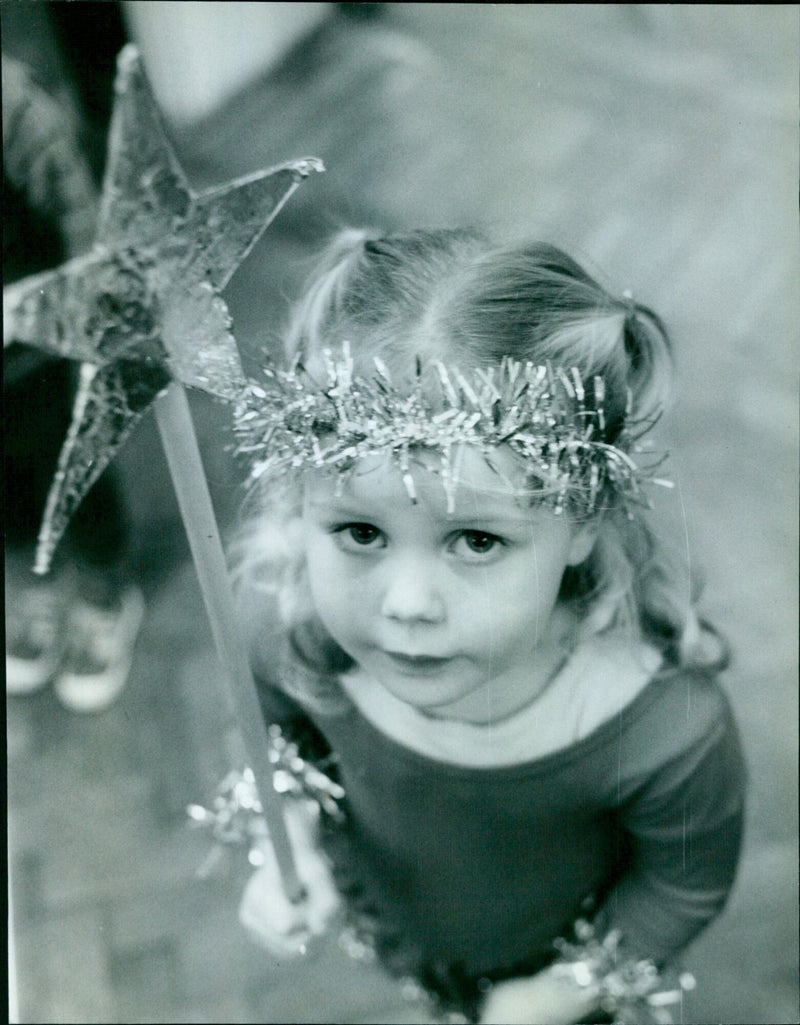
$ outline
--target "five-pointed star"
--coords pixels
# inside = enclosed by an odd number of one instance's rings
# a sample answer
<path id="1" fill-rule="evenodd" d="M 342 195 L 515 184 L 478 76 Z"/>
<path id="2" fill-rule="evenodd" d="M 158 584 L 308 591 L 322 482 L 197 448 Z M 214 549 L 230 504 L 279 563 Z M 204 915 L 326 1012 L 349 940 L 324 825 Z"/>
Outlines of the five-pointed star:
<path id="1" fill-rule="evenodd" d="M 48 498 L 35 567 L 45 573 L 55 548 L 76 508 L 151 404 L 173 379 L 224 398 L 232 398 L 245 382 L 227 308 L 219 293 L 277 212 L 303 179 L 323 166 L 312 158 L 287 163 L 200 193 L 192 192 L 166 137 L 135 46 L 129 45 L 120 52 L 97 237 L 93 250 L 55 270 L 10 286 L 4 295 L 4 342 L 19 341 L 83 363 L 71 423 Z"/>

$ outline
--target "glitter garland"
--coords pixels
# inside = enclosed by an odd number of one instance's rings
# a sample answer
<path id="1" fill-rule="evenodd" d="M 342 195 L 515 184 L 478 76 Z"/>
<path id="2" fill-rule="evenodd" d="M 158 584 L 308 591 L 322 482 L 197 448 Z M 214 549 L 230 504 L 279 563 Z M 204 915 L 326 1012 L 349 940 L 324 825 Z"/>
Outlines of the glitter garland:
<path id="1" fill-rule="evenodd" d="M 627 423 L 613 445 L 603 440 L 606 426 L 603 404 L 605 389 L 602 377 L 591 380 L 592 409 L 586 403 L 586 387 L 577 369 L 522 363 L 506 357 L 497 367 L 476 370 L 468 377 L 435 361 L 426 376 L 418 362 L 416 378 L 409 390 L 396 387 L 384 363 L 376 358 L 374 378 L 355 377 L 348 343 L 343 344 L 340 359 L 325 351 L 327 382 L 318 385 L 299 362 L 289 371 L 266 369 L 263 384 L 249 383 L 241 392 L 234 411 L 235 453 L 251 461 L 250 482 L 316 467 L 347 475 L 365 457 L 389 454 L 399 470 L 411 501 L 417 500 L 411 466 L 414 453 L 433 452 L 440 456 L 439 472 L 447 498 L 448 511 L 453 511 L 464 447 L 475 448 L 491 461 L 492 452 L 504 445 L 525 461 L 527 488 L 560 513 L 569 500 L 571 509 L 587 514 L 595 512 L 612 493 L 626 506 L 648 504 L 643 488 L 646 483 L 672 485 L 653 476 L 653 468 L 639 467 L 627 452 L 639 450 L 635 443 L 652 425 L 642 424 L 637 435 Z M 432 387 L 437 399 L 429 400 Z"/>
<path id="2" fill-rule="evenodd" d="M 550 967 L 554 974 L 570 979 L 580 987 L 596 994 L 599 1006 L 614 1018 L 614 1025 L 646 1025 L 651 1022 L 660 1025 L 671 1025 L 674 1021 L 670 1007 L 681 1003 L 684 993 L 695 988 L 695 978 L 688 972 L 677 974 L 673 984 L 668 984 L 653 962 L 648 959 L 626 958 L 620 950 L 621 932 L 612 929 L 602 940 L 597 936 L 594 925 L 580 918 L 574 925 L 575 941 L 559 939 L 554 943 L 561 957 Z"/>
<path id="3" fill-rule="evenodd" d="M 249 862 L 255 866 L 263 862 L 262 845 L 268 833 L 252 770 L 246 766 L 242 771 L 233 770 L 226 775 L 219 785 L 209 808 L 195 803 L 187 806 L 187 815 L 193 825 L 207 829 L 216 844 L 222 846 L 247 846 Z M 337 823 L 343 821 L 344 815 L 341 805 L 344 795 L 344 789 L 325 772 L 324 767 L 300 756 L 298 743 L 285 737 L 280 725 L 272 724 L 268 730 L 268 758 L 273 770 L 273 787 L 279 794 L 314 801 L 322 813 Z"/>

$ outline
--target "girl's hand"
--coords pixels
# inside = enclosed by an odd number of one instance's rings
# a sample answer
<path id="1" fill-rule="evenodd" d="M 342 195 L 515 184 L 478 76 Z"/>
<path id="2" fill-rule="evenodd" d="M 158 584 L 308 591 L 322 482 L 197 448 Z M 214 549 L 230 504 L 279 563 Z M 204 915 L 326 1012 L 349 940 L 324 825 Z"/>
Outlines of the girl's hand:
<path id="1" fill-rule="evenodd" d="M 298 801 L 286 804 L 286 823 L 294 854 L 297 872 L 307 891 L 306 898 L 296 904 L 291 903 L 284 893 L 274 853 L 268 841 L 264 844 L 265 862 L 251 877 L 246 885 L 239 908 L 239 919 L 254 941 L 276 955 L 301 955 L 311 939 L 324 933 L 330 920 L 340 905 L 340 898 L 333 882 L 327 862 L 314 843 L 315 816 L 306 804 Z"/>
<path id="2" fill-rule="evenodd" d="M 546 969 L 534 976 L 496 983 L 488 993 L 481 1013 L 480 1022 L 485 1025 L 571 1025 L 587 1019 L 597 1008 L 597 998 L 590 990 L 582 988 L 570 980 L 557 975 Z"/>

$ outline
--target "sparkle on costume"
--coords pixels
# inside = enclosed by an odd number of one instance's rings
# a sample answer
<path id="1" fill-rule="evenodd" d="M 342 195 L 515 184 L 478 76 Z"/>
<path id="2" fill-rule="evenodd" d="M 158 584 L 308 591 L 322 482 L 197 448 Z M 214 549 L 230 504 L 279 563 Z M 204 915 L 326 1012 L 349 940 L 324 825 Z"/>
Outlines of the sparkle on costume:
<path id="1" fill-rule="evenodd" d="M 615 1025 L 673 1025 L 674 1019 L 669 1008 L 682 1005 L 684 993 L 695 988 L 694 976 L 674 969 L 662 973 L 651 960 L 626 956 L 621 933 L 614 929 L 602 937 L 598 935 L 593 924 L 585 919 L 578 919 L 574 926 L 574 939 L 560 938 L 554 942 L 560 956 L 551 969 L 554 974 L 570 980 L 594 995 L 603 1010 L 613 1016 Z"/>
<path id="2" fill-rule="evenodd" d="M 497 367 L 476 370 L 469 376 L 435 361 L 426 373 L 419 365 L 411 388 L 397 388 L 383 362 L 376 359 L 374 377 L 355 377 L 349 346 L 345 343 L 338 359 L 325 351 L 327 382 L 315 383 L 300 363 L 289 370 L 266 369 L 263 383 L 246 385 L 237 403 L 234 418 L 237 453 L 251 461 L 250 480 L 266 479 L 311 468 L 329 469 L 343 475 L 351 472 L 360 458 L 389 454 L 399 470 L 411 501 L 417 500 L 411 467 L 414 456 L 428 451 L 439 455 L 438 471 L 452 512 L 464 451 L 468 446 L 481 452 L 492 466 L 492 454 L 502 444 L 524 460 L 527 489 L 561 513 L 565 508 L 587 514 L 595 511 L 614 494 L 626 505 L 648 503 L 642 487 L 646 482 L 670 485 L 636 463 L 629 454 L 650 424 L 625 427 L 612 445 L 603 439 L 606 424 L 603 408 L 605 388 L 601 377 L 592 379 L 593 407 L 587 405 L 587 388 L 577 369 L 522 363 L 506 357 Z"/>

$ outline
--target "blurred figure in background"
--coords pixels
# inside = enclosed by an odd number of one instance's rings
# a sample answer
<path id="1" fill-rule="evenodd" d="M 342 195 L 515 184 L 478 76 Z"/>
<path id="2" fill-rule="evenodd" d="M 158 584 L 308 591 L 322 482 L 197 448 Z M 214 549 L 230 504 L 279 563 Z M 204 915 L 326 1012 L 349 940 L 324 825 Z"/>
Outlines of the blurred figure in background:
<path id="1" fill-rule="evenodd" d="M 127 27 L 140 49 L 156 96 L 190 182 L 202 188 L 299 156 L 312 155 L 322 159 L 329 171 L 295 194 L 237 272 L 225 291 L 245 369 L 254 370 L 265 340 L 279 351 L 279 323 L 285 315 L 288 297 L 297 294 L 308 272 L 309 253 L 345 224 L 372 222 L 397 228 L 430 207 L 430 185 L 460 142 L 452 112 L 419 113 L 426 86 L 442 67 L 420 41 L 390 22 L 382 4 L 326 3 L 151 3 L 132 0 L 121 4 Z M 450 221 L 461 197 L 448 205 L 437 200 L 438 217 Z M 445 116 L 454 129 L 453 138 L 442 136 L 441 125 Z M 443 179 L 442 192 L 459 194 Z"/>
<path id="2" fill-rule="evenodd" d="M 125 686 L 144 609 L 142 591 L 130 581 L 128 524 L 121 489 L 114 469 L 102 476 L 74 517 L 52 574 L 42 580 L 32 576 L 33 548 L 59 452 L 69 425 L 76 380 L 75 365 L 13 344 L 4 350 L 4 448 L 6 564 L 6 685 L 9 696 L 32 694 L 53 682 L 56 695 L 67 708 L 83 712 L 99 711 L 111 705 Z M 96 175 L 83 144 L 80 102 L 63 78 L 58 99 L 49 94 L 26 65 L 4 52 L 2 67 L 3 102 L 4 208 L 3 259 L 5 283 L 54 266 L 89 249 L 93 239 L 96 214 Z"/>
<path id="3" fill-rule="evenodd" d="M 11 5 L 3 9 L 4 50 L 3 85 L 5 184 L 4 282 L 8 284 L 85 251 L 94 239 L 96 192 L 102 176 L 116 56 L 130 32 L 144 51 L 148 72 L 193 184 L 215 183 L 252 169 L 253 158 L 263 166 L 282 159 L 276 146 L 268 157 L 241 144 L 230 146 L 223 133 L 207 133 L 207 120 L 245 87 L 292 71 L 309 46 L 325 53 L 340 31 L 339 18 L 355 22 L 373 17 L 379 5 L 328 4 L 192 4 L 45 3 L 37 6 Z M 69 421 L 76 366 L 13 344 L 4 354 L 4 401 L 7 563 L 7 693 L 14 695 L 34 693 L 54 681 L 56 694 L 70 708 L 91 711 L 107 707 L 123 689 L 144 608 L 139 587 L 130 586 L 132 545 L 154 549 L 142 558 L 163 569 L 172 555 L 151 528 L 175 507 L 171 487 L 156 465 L 132 522 L 121 485 L 126 470 L 118 461 L 103 474 L 74 517 L 51 577 L 40 581 L 29 572 L 30 556 Z M 287 283 L 273 273 L 276 262 L 291 277 L 291 261 L 255 258 L 233 288 L 248 297 L 233 312 L 245 359 L 254 331 Z M 227 482 L 234 471 L 221 443 L 220 413 L 196 396 L 198 431 L 211 458 L 221 453 L 217 477 Z M 308 205 L 282 228 L 281 252 L 295 252 L 309 216 Z M 203 149 L 207 138 L 215 139 L 209 160 Z M 328 229 L 326 220 L 316 222 L 318 236 Z M 325 216 L 342 205 L 334 200 Z"/>

